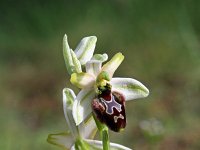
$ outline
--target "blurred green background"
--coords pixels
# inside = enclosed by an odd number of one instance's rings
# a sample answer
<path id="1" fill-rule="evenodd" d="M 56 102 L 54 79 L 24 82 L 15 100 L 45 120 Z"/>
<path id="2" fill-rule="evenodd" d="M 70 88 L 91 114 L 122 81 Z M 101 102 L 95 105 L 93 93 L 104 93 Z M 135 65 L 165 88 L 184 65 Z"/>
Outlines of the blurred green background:
<path id="1" fill-rule="evenodd" d="M 62 39 L 65 32 L 68 36 L 70 45 L 74 49 L 81 39 L 86 36 L 92 35 L 96 35 L 98 39 L 95 53 L 102 53 L 106 52 L 111 56 L 120 51 L 125 55 L 125 60 L 115 74 L 115 76 L 133 77 L 145 84 L 150 90 L 150 94 L 147 98 L 135 101 L 131 101 L 127 103 L 127 118 L 128 122 L 127 127 L 122 133 L 115 133 L 111 132 L 111 141 L 116 142 L 137 150 L 200 150 L 200 82 L 200 0 L 169 0 L 165 1 L 155 0 L 87 0 L 83 1 L 79 0 L 68 1 L 66 0 L 50 1 L 38 0 L 32 1 L 18 0 L 19 1 L 10 0 L 4 1 L 0 0 L 0 7 L 0 124 L 0 149 L 7 150 L 15 149 L 16 150 L 37 150 L 35 149 L 47 150 L 60 149 L 47 143 L 46 138 L 49 133 L 54 133 L 66 130 L 66 125 L 62 109 L 62 97 L 61 92 L 64 87 L 72 87 L 68 81 L 69 77 L 67 74 L 62 54 Z"/>

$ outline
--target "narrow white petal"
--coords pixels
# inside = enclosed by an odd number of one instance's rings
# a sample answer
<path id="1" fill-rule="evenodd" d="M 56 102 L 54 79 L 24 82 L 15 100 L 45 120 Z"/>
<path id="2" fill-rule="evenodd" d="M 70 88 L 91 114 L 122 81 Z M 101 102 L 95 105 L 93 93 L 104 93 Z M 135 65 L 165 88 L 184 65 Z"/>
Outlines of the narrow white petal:
<path id="1" fill-rule="evenodd" d="M 110 143 L 110 149 L 113 150 L 131 150 L 131 149 L 122 145 L 114 143 Z M 102 143 L 102 141 L 95 140 L 91 140 L 87 139 L 85 141 L 89 143 L 91 147 L 93 146 L 97 148 L 101 148 L 102 149 L 103 148 Z"/>
<path id="2" fill-rule="evenodd" d="M 90 60 L 92 61 L 88 61 L 86 64 L 86 72 L 90 74 L 91 74 L 96 77 L 99 73 L 100 73 L 101 69 L 102 62 L 97 60 Z"/>
<path id="3" fill-rule="evenodd" d="M 73 137 L 74 138 L 76 138 L 78 135 L 78 129 L 73 118 L 72 112 L 72 108 L 74 101 L 76 97 L 73 91 L 73 90 L 66 88 L 64 88 L 63 91 L 63 108 L 66 121 L 68 125 L 69 130 L 70 130 Z"/>
<path id="4" fill-rule="evenodd" d="M 63 148 L 67 150 L 71 150 L 70 149 L 72 146 L 74 142 L 74 141 L 70 133 L 60 133 L 56 134 L 49 134 L 47 140 L 48 142 L 54 145 L 56 145 Z"/>
<path id="5" fill-rule="evenodd" d="M 112 88 L 113 91 L 117 91 L 123 94 L 124 95 L 126 100 L 131 100 L 139 98 L 147 97 L 149 94 L 149 90 L 140 82 L 134 79 L 130 78 L 112 78 L 111 82 Z"/>
<path id="6" fill-rule="evenodd" d="M 85 65 L 87 61 L 88 61 L 92 58 L 96 44 L 97 39 L 96 36 L 88 36 L 90 37 L 86 37 L 82 39 L 75 50 L 75 53 L 77 57 L 83 66 L 84 65 Z"/>
<path id="7" fill-rule="evenodd" d="M 92 55 L 94 56 L 90 59 L 93 60 L 97 60 L 102 62 L 102 63 L 106 61 L 107 61 L 108 57 L 109 56 L 105 53 L 103 54 L 98 54 Z"/>
<path id="8" fill-rule="evenodd" d="M 73 112 L 73 115 L 76 125 L 78 125 L 87 118 L 87 117 L 92 111 L 91 106 L 91 102 L 94 98 L 95 96 L 95 92 L 93 88 L 88 88 L 86 89 L 82 89 L 77 96 L 77 98 L 75 99 L 72 112 Z"/>
<path id="9" fill-rule="evenodd" d="M 119 66 L 122 62 L 124 58 L 125 57 L 121 54 L 123 53 L 118 53 L 116 54 L 112 57 L 110 61 L 109 61 L 105 64 L 103 65 L 102 70 L 103 71 L 107 72 L 109 75 L 110 79 L 111 79 L 114 73 Z"/>

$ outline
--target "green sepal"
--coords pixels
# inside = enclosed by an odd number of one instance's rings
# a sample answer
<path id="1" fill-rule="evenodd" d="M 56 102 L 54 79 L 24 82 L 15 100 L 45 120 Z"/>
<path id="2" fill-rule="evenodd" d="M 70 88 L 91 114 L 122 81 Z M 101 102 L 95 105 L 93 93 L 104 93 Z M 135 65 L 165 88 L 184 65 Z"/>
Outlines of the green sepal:
<path id="1" fill-rule="evenodd" d="M 71 75 L 73 73 L 78 73 L 82 72 L 81 65 L 77 57 L 76 56 L 76 55 L 71 49 L 69 46 L 67 38 L 67 36 L 65 33 L 63 40 L 63 54 L 65 62 L 66 67 L 69 74 Z"/>
<path id="2" fill-rule="evenodd" d="M 71 132 L 63 132 L 65 133 L 50 134 L 48 135 L 47 142 L 54 145 L 58 146 L 66 150 L 70 150 L 70 149 L 74 143 L 73 139 L 70 133 Z"/>
<path id="3" fill-rule="evenodd" d="M 75 51 L 74 51 L 81 64 L 81 65 L 85 65 L 92 57 L 94 52 L 97 40 L 97 37 L 95 36 L 87 36 L 89 37 L 84 37 L 80 42 L 76 48 Z"/>

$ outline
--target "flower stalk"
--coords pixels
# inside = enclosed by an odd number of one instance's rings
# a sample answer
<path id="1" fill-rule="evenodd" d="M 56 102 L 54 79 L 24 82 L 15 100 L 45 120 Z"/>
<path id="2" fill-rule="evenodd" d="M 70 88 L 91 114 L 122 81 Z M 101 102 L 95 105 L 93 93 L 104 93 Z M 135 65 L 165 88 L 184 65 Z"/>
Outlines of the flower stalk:
<path id="1" fill-rule="evenodd" d="M 103 150 L 110 150 L 110 143 L 109 136 L 108 129 L 106 126 L 101 132 L 102 135 L 101 135 L 103 143 Z"/>
<path id="2" fill-rule="evenodd" d="M 96 117 L 93 113 L 93 116 L 98 129 L 100 133 L 100 136 L 102 140 L 103 144 L 103 150 L 110 150 L 110 143 L 109 136 L 108 127 L 100 122 Z"/>
<path id="3" fill-rule="evenodd" d="M 75 145 L 75 149 L 78 150 L 88 150 L 89 148 L 85 143 L 83 140 L 83 139 L 80 138 L 76 140 Z"/>

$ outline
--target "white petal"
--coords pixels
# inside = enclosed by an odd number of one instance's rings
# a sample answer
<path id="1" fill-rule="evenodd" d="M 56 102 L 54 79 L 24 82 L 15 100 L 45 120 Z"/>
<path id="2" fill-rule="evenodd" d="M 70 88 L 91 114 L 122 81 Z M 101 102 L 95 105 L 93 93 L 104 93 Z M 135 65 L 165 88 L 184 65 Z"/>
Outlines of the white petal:
<path id="1" fill-rule="evenodd" d="M 89 88 L 93 87 L 95 82 L 95 77 L 91 74 L 82 72 L 80 73 L 73 73 L 71 76 L 70 82 L 75 85 L 79 88 Z"/>
<path id="2" fill-rule="evenodd" d="M 86 72 L 90 74 L 91 74 L 96 77 L 100 72 L 101 68 L 102 62 L 97 60 L 90 60 L 92 61 L 88 61 L 86 64 Z"/>
<path id="3" fill-rule="evenodd" d="M 107 61 L 108 57 L 109 56 L 105 53 L 103 54 L 98 54 L 92 55 L 94 56 L 90 59 L 93 60 L 97 60 L 103 62 Z"/>
<path id="4" fill-rule="evenodd" d="M 76 100 L 74 102 L 73 109 L 72 111 L 73 115 L 76 125 L 78 125 L 87 118 L 87 117 L 92 111 L 91 106 L 91 102 L 94 98 L 95 96 L 95 92 L 93 88 L 88 88 L 86 89 L 82 89 L 77 96 Z"/>
<path id="5" fill-rule="evenodd" d="M 76 138 L 78 135 L 78 131 L 77 127 L 73 118 L 72 112 L 72 108 L 74 101 L 76 97 L 73 91 L 73 90 L 66 88 L 64 88 L 63 91 L 63 108 L 66 121 L 68 125 L 69 130 L 70 130 L 73 137 L 74 138 Z"/>
<path id="6" fill-rule="evenodd" d="M 126 100 L 131 100 L 139 98 L 147 97 L 149 93 L 149 90 L 140 82 L 134 79 L 130 78 L 112 78 L 111 82 L 112 88 L 113 91 L 117 91 L 123 94 L 124 95 Z"/>
<path id="7" fill-rule="evenodd" d="M 110 149 L 113 150 L 131 150 L 131 149 L 122 145 L 114 143 L 110 143 Z M 92 146 L 97 147 L 97 148 L 101 148 L 102 149 L 103 148 L 102 143 L 102 141 L 92 140 L 86 139 L 85 141 L 89 143 L 91 147 Z"/>
<path id="8" fill-rule="evenodd" d="M 103 65 L 102 70 L 103 71 L 107 72 L 109 75 L 110 79 L 111 79 L 114 73 L 119 66 L 122 62 L 124 58 L 125 57 L 121 54 L 123 53 L 118 53 L 116 54 L 112 57 L 110 61 L 109 61 L 105 64 Z"/>
<path id="9" fill-rule="evenodd" d="M 85 65 L 87 61 L 88 61 L 92 58 L 96 44 L 97 39 L 96 36 L 88 36 L 90 37 L 86 37 L 82 39 L 75 50 L 76 55 L 79 60 L 83 66 L 84 65 Z"/>
<path id="10" fill-rule="evenodd" d="M 74 141 L 70 133 L 59 133 L 57 134 L 49 134 L 47 140 L 49 143 L 56 145 L 65 149 L 68 150 L 71 148 L 74 142 Z"/>
<path id="11" fill-rule="evenodd" d="M 91 116 L 87 118 L 89 119 L 87 119 L 79 125 L 79 131 L 82 137 L 86 139 L 93 139 L 96 134 L 97 130 L 97 127 L 92 115 L 89 115 Z"/>

